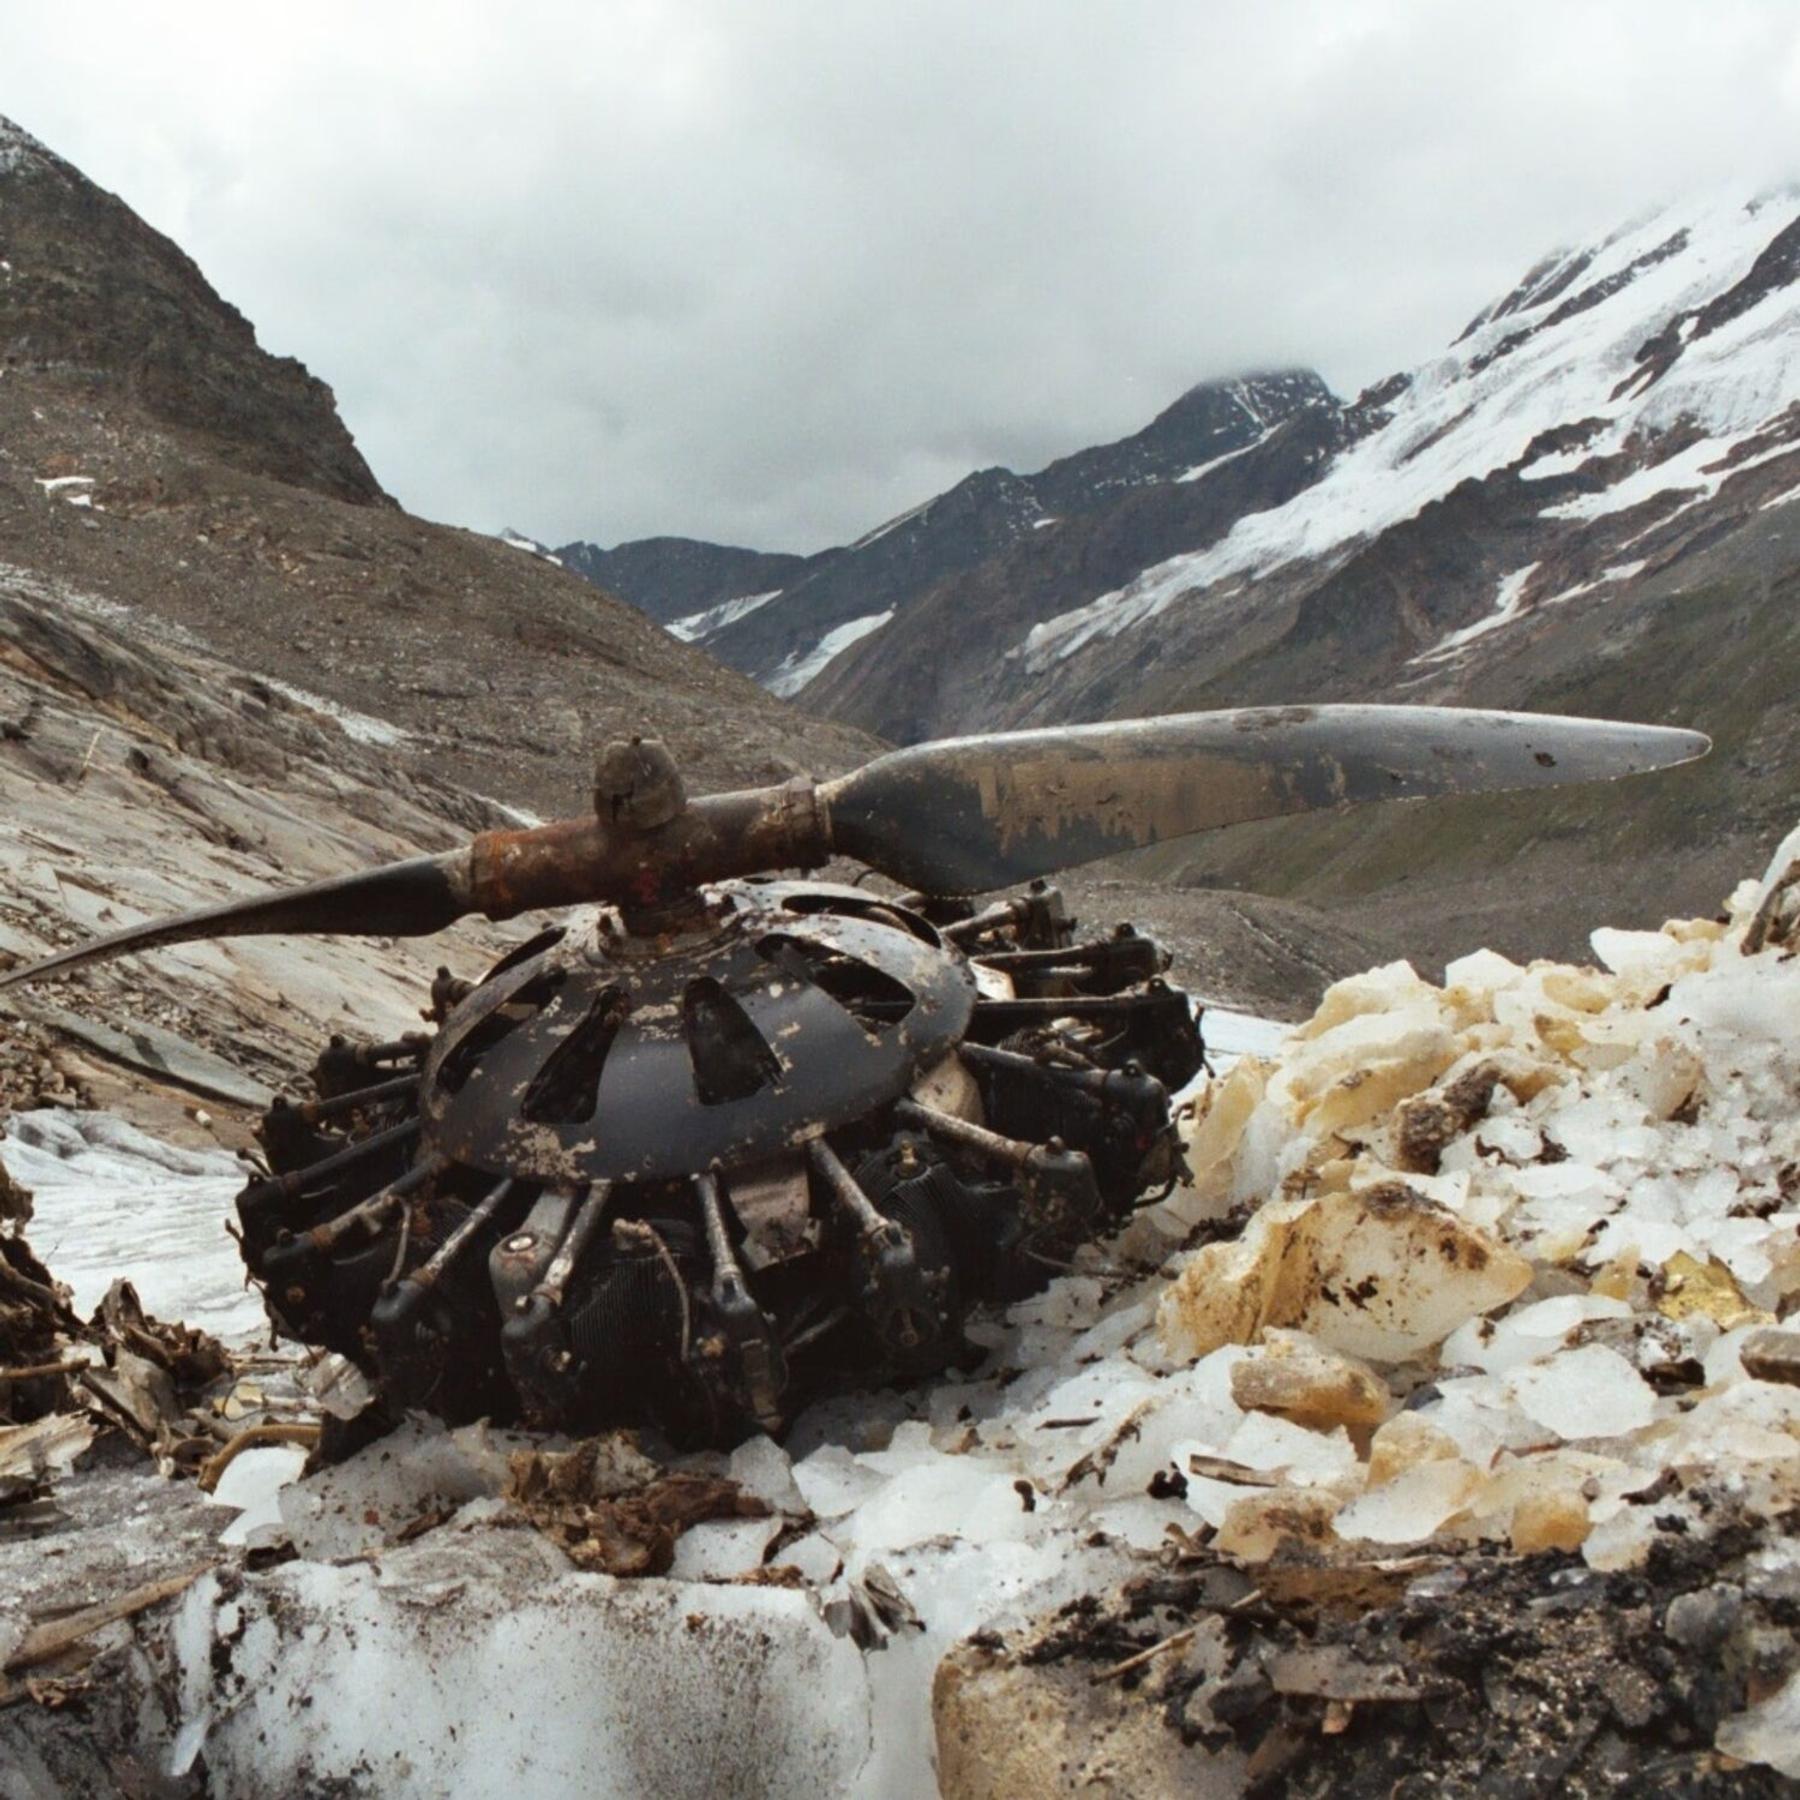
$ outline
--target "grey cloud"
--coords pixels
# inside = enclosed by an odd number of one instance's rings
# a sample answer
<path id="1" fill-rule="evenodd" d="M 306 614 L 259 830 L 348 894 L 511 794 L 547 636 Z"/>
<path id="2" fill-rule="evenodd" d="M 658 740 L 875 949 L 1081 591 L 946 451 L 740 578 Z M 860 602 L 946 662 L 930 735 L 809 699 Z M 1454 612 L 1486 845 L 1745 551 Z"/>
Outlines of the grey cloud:
<path id="1" fill-rule="evenodd" d="M 1444 5 L 1354 0 L 1241 7 L 1141 0 L 886 4 L 321 4 L 300 12 L 205 4 L 163 10 L 101 0 L 63 16 L 14 8 L 0 23 L 0 105 L 181 241 L 276 350 L 299 355 L 328 381 L 382 480 L 417 511 L 486 528 L 507 522 L 551 540 L 675 532 L 802 549 L 853 535 L 987 462 L 1023 467 L 1139 425 L 1192 381 L 1257 365 L 1310 362 L 1342 390 L 1429 355 L 1542 251 L 1706 183 L 1768 184 L 1800 166 L 1800 29 L 1790 8 L 1738 0 Z"/>

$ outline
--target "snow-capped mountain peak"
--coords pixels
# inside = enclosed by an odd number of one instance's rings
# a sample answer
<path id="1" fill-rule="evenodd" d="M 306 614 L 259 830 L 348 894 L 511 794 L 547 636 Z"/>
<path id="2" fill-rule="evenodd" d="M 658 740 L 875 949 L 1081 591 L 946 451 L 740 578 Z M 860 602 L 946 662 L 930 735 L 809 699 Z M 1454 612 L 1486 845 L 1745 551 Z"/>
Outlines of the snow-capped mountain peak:
<path id="1" fill-rule="evenodd" d="M 1785 193 L 1745 205 L 1737 199 L 1660 212 L 1590 251 L 1568 252 L 1541 264 L 1504 300 L 1478 317 L 1449 351 L 1413 372 L 1379 421 L 1343 449 L 1318 481 L 1279 507 L 1246 515 L 1217 544 L 1152 565 L 1131 582 L 1035 626 L 1015 649 L 1032 673 L 1155 618 L 1178 600 L 1230 582 L 1256 581 L 1289 564 L 1335 560 L 1469 482 L 1511 469 L 1529 480 L 1577 476 L 1596 491 L 1543 508 L 1546 519 L 1588 519 L 1630 511 L 1668 493 L 1708 499 L 1730 475 L 1791 450 L 1797 429 L 1789 413 L 1800 395 L 1800 194 Z"/>
<path id="2" fill-rule="evenodd" d="M 544 544 L 510 527 L 504 527 L 494 535 L 501 543 L 561 567 L 561 559 Z"/>

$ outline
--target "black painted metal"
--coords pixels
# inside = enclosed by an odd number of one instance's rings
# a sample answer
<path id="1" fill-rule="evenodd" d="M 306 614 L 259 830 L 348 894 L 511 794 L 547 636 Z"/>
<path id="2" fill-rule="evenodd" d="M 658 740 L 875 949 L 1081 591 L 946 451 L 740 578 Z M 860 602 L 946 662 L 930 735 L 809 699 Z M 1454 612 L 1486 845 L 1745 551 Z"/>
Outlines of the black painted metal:
<path id="1" fill-rule="evenodd" d="M 774 1152 L 864 1116 L 904 1094 L 919 1072 L 962 1039 L 974 1006 L 974 984 L 965 962 L 919 934 L 924 922 L 885 919 L 871 897 L 850 890 L 839 911 L 829 888 L 730 883 L 714 893 L 716 927 L 652 954 L 593 925 L 476 989 L 451 1016 L 427 1063 L 423 1106 L 428 1149 L 487 1172 L 556 1183 L 686 1176 Z M 593 1102 L 568 1119 L 525 1118 L 522 1105 L 551 1060 L 602 1004 L 621 1014 L 597 1069 Z M 739 1092 L 707 1086 L 707 1071 L 719 1064 L 744 1072 Z M 859 990 L 882 997 L 860 1006 Z"/>

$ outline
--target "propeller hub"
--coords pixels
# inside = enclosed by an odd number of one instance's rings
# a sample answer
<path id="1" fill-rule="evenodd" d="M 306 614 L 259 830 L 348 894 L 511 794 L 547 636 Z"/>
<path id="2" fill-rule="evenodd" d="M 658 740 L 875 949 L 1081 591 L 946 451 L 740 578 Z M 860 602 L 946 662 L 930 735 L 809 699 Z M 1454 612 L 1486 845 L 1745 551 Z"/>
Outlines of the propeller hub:
<path id="1" fill-rule="evenodd" d="M 635 737 L 609 742 L 597 757 L 593 798 L 595 814 L 602 823 L 625 831 L 646 832 L 669 823 L 685 809 L 687 794 L 675 760 L 660 739 Z"/>

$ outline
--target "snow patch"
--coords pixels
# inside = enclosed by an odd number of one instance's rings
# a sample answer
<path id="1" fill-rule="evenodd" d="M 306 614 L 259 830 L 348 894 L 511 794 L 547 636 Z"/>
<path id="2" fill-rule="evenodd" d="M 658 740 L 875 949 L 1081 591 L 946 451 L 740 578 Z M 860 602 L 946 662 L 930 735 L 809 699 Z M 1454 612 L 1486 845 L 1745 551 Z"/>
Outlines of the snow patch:
<path id="1" fill-rule="evenodd" d="M 299 705 L 326 716 L 336 722 L 345 735 L 358 742 L 378 746 L 394 746 L 406 742 L 411 734 L 386 720 L 359 712 L 299 687 L 265 675 L 261 678 L 267 687 Z"/>
<path id="2" fill-rule="evenodd" d="M 1609 566 L 1596 577 L 1574 585 L 1538 602 L 1539 609 L 1559 605 L 1604 587 L 1618 585 L 1633 579 L 1649 565 L 1643 559 Z"/>
<path id="3" fill-rule="evenodd" d="M 494 535 L 498 541 L 511 548 L 519 550 L 559 567 L 563 566 L 562 560 L 541 543 L 509 528 L 504 528 Z"/>
<path id="4" fill-rule="evenodd" d="M 671 622 L 665 627 L 671 635 L 685 642 L 702 641 L 740 619 L 749 616 L 778 597 L 784 590 L 779 588 L 758 594 L 736 597 Z"/>
<path id="5" fill-rule="evenodd" d="M 788 698 L 799 692 L 841 653 L 886 625 L 894 615 L 894 608 L 849 621 L 828 631 L 809 652 L 792 652 L 763 684 L 777 696 Z"/>
<path id="6" fill-rule="evenodd" d="M 1521 615 L 1523 591 L 1540 564 L 1534 562 L 1502 578 L 1498 587 L 1494 610 L 1476 622 L 1449 634 L 1432 647 L 1408 660 L 1415 664 L 1439 661 L 1456 654 L 1469 644 L 1502 628 Z"/>
<path id="7" fill-rule="evenodd" d="M 1270 433 L 1265 431 L 1250 442 L 1238 448 L 1192 466 L 1174 478 L 1178 483 L 1190 483 L 1243 456 L 1258 448 L 1266 441 Z"/>
<path id="8" fill-rule="evenodd" d="M 167 1320 L 181 1320 L 229 1338 L 247 1339 L 266 1328 L 259 1295 L 246 1289 L 239 1251 L 224 1229 L 247 1173 L 234 1156 L 222 1150 L 188 1151 L 167 1144 L 108 1114 L 44 1109 L 11 1115 L 0 1152 L 8 1172 L 35 1195 L 31 1241 L 73 1292 L 77 1311 L 88 1316 L 116 1277 L 131 1279 L 148 1312 Z"/>
<path id="9" fill-rule="evenodd" d="M 1591 520 L 1629 510 L 1670 491 L 1687 494 L 1686 506 L 1713 497 L 1732 476 L 1771 460 L 1800 452 L 1800 445 L 1783 443 L 1734 462 L 1727 461 L 1733 451 L 1756 433 L 1723 439 L 1705 439 L 1660 462 L 1632 471 L 1608 488 L 1593 494 L 1582 495 L 1541 510 L 1540 518 Z"/>

